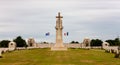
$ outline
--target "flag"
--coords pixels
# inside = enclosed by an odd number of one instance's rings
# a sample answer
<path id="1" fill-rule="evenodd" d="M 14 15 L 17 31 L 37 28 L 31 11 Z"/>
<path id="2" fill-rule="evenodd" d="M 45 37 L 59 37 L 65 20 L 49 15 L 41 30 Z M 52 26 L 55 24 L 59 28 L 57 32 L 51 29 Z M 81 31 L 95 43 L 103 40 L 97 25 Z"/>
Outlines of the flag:
<path id="1" fill-rule="evenodd" d="M 69 33 L 69 32 L 66 33 L 68 37 Z"/>
<path id="2" fill-rule="evenodd" d="M 66 33 L 64 33 L 64 36 L 66 36 Z"/>
<path id="3" fill-rule="evenodd" d="M 69 34 L 69 32 L 67 32 L 63 34 L 65 35 L 63 36 L 68 36 Z"/>
<path id="4" fill-rule="evenodd" d="M 51 34 L 48 32 L 44 35 L 49 36 Z"/>

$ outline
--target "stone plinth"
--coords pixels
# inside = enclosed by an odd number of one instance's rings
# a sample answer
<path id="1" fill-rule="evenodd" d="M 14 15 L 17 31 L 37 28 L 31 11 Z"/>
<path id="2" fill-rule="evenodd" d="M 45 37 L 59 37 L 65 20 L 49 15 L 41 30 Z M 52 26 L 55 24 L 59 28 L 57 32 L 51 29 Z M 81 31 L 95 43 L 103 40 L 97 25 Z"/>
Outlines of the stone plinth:
<path id="1" fill-rule="evenodd" d="M 62 51 L 67 50 L 67 47 L 51 47 L 51 50 L 58 51 Z"/>

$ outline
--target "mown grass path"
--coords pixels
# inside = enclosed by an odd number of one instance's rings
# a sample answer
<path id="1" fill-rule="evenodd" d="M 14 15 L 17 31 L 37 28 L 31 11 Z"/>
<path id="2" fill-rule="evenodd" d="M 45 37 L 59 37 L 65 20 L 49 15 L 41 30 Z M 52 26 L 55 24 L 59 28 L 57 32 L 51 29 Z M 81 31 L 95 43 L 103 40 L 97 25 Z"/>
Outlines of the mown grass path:
<path id="1" fill-rule="evenodd" d="M 31 50 L 17 50 L 12 52 L 8 52 L 4 54 L 3 53 L 3 58 L 0 58 L 0 65 L 120 65 L 120 58 L 116 59 L 115 57 L 114 59 L 114 54 L 109 53 L 105 53 L 104 50 L 93 49 L 89 50 L 81 49 L 70 49 L 67 51 L 50 51 L 50 49 L 33 49 Z"/>

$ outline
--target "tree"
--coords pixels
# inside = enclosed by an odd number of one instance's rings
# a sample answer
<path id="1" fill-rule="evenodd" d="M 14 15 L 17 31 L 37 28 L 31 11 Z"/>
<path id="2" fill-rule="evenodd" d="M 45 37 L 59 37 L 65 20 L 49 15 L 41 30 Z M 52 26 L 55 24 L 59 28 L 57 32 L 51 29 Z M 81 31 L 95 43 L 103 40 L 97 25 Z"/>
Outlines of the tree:
<path id="1" fill-rule="evenodd" d="M 75 43 L 75 41 L 71 41 L 71 43 Z"/>
<path id="2" fill-rule="evenodd" d="M 116 46 L 118 46 L 119 45 L 120 47 L 120 42 L 119 38 L 115 38 L 115 40 L 114 41 Z"/>
<path id="3" fill-rule="evenodd" d="M 103 41 L 98 39 L 92 39 L 90 43 L 91 46 L 102 46 Z"/>
<path id="4" fill-rule="evenodd" d="M 11 41 L 8 40 L 2 40 L 0 43 L 0 47 L 8 47 L 8 43 Z"/>
<path id="5" fill-rule="evenodd" d="M 119 38 L 115 38 L 114 40 L 106 40 L 106 43 L 107 41 L 110 45 L 111 46 L 118 46 L 119 45 L 120 47 L 120 42 Z"/>
<path id="6" fill-rule="evenodd" d="M 77 40 L 75 43 L 79 43 Z"/>
<path id="7" fill-rule="evenodd" d="M 79 42 L 77 41 L 72 41 L 69 43 L 74 44 L 79 44 Z"/>
<path id="8" fill-rule="evenodd" d="M 114 46 L 115 44 L 114 45 L 114 40 L 106 40 L 106 42 L 107 42 L 111 45 L 109 46 Z"/>
<path id="9" fill-rule="evenodd" d="M 17 38 L 12 41 L 16 42 L 18 48 L 19 47 L 26 47 L 27 45 L 25 40 L 21 38 L 23 37 L 19 36 Z"/>

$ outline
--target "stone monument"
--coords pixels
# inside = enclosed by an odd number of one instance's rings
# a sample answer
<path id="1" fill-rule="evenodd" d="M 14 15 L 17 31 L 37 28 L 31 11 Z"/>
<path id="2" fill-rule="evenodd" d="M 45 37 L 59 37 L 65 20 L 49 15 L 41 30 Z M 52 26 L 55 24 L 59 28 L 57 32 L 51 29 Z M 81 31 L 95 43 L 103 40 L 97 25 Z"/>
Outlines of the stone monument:
<path id="1" fill-rule="evenodd" d="M 28 43 L 28 47 L 36 47 L 36 44 L 34 38 L 29 38 L 27 42 Z"/>
<path id="2" fill-rule="evenodd" d="M 56 21 L 56 28 L 55 26 L 56 32 L 56 42 L 54 46 L 50 48 L 52 49 L 50 50 L 67 50 L 67 46 L 66 48 L 63 44 L 62 33 L 63 28 L 62 23 L 62 18 L 64 18 L 60 15 L 60 11 L 58 14 L 58 16 L 56 16 L 57 20 Z"/>
<path id="3" fill-rule="evenodd" d="M 85 38 L 84 38 L 83 42 L 83 46 L 86 47 L 90 48 L 90 44 L 91 40 L 87 37 Z"/>
<path id="4" fill-rule="evenodd" d="M 12 51 L 16 49 L 16 43 L 14 42 L 10 42 L 8 45 L 9 51 Z"/>

